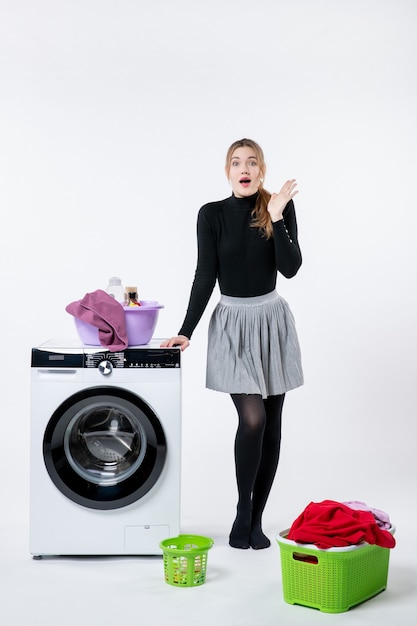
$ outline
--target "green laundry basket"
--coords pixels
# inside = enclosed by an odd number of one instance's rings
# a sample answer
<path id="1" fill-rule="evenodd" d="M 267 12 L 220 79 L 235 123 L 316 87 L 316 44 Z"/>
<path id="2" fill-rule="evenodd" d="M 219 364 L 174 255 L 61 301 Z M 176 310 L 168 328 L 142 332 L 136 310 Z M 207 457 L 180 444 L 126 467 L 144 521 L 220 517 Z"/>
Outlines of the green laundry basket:
<path id="1" fill-rule="evenodd" d="M 176 537 L 166 539 L 160 542 L 160 546 L 163 551 L 164 570 L 165 580 L 168 584 L 179 587 L 189 587 L 202 585 L 205 581 L 206 575 L 208 551 L 213 545 L 213 540 L 206 537 L 194 535 L 180 535 Z"/>
<path id="2" fill-rule="evenodd" d="M 385 590 L 387 584 L 390 549 L 366 543 L 344 547 L 321 550 L 314 545 L 297 543 L 287 539 L 289 529 L 275 535 L 280 548 L 283 592 L 285 602 L 314 608 L 326 613 L 339 613 L 344 612 Z M 391 526 L 390 532 L 394 535 L 395 527 Z"/>

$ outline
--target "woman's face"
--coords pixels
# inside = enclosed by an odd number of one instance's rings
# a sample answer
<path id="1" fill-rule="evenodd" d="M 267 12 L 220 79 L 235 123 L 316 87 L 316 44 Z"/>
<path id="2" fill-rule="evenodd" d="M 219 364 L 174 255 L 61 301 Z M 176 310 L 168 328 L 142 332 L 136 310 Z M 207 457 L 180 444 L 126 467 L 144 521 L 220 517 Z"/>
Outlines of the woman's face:
<path id="1" fill-rule="evenodd" d="M 231 158 L 229 170 L 226 172 L 232 187 L 234 195 L 239 198 L 247 197 L 257 192 L 263 175 L 258 162 L 259 160 L 253 148 L 246 146 L 235 149 Z"/>

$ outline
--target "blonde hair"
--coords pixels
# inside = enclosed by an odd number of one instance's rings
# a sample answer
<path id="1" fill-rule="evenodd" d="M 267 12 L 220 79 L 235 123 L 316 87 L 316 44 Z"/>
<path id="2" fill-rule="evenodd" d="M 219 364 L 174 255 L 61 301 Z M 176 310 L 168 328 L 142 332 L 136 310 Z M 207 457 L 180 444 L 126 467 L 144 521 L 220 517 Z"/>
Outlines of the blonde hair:
<path id="1" fill-rule="evenodd" d="M 254 208 L 252 212 L 252 221 L 251 226 L 255 228 L 259 228 L 264 236 L 268 239 L 273 236 L 273 231 L 272 222 L 267 207 L 271 194 L 263 187 L 263 183 L 261 180 L 258 190 L 258 197 Z M 265 177 L 266 165 L 263 151 L 259 144 L 252 140 L 247 138 L 243 138 L 232 143 L 227 152 L 226 159 L 226 171 L 228 172 L 230 169 L 232 157 L 236 149 L 244 147 L 248 147 L 252 149 L 257 157 L 258 163 L 262 177 Z"/>

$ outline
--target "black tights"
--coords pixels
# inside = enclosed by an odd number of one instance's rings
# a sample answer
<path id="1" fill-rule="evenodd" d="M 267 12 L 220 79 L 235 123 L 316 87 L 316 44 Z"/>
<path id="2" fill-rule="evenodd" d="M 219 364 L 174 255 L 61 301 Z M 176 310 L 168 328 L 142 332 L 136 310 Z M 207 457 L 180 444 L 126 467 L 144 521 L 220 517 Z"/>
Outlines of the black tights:
<path id="1" fill-rule="evenodd" d="M 267 548 L 270 544 L 269 539 L 263 534 L 261 525 L 263 512 L 274 480 L 278 464 L 280 450 L 282 411 L 285 395 L 270 396 L 264 400 L 260 395 L 230 394 L 238 413 L 239 422 L 235 442 L 235 458 L 238 495 L 237 515 L 230 534 L 229 542 L 233 547 L 242 548 L 252 547 L 256 549 Z"/>

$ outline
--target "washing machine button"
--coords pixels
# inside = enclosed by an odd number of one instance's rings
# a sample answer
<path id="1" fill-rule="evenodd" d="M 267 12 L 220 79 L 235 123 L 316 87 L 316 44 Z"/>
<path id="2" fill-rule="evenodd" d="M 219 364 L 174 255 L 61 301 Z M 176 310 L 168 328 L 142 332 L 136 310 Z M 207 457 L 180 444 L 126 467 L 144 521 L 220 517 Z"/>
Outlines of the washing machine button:
<path id="1" fill-rule="evenodd" d="M 113 370 L 113 364 L 108 360 L 104 360 L 99 363 L 98 368 L 101 374 L 105 376 L 110 375 Z"/>

